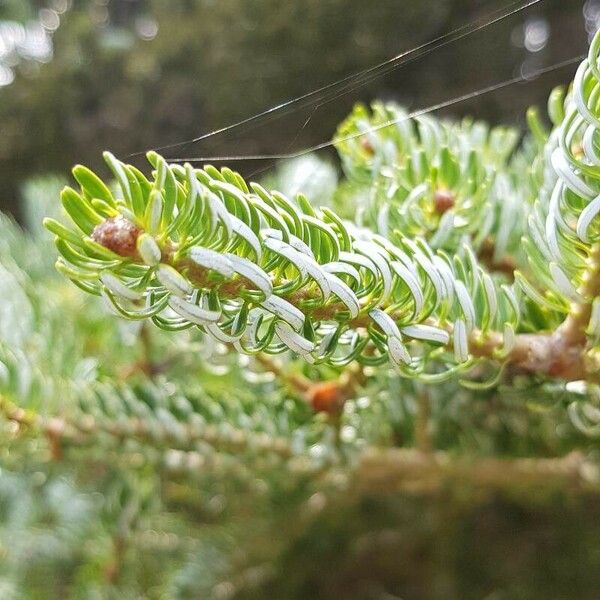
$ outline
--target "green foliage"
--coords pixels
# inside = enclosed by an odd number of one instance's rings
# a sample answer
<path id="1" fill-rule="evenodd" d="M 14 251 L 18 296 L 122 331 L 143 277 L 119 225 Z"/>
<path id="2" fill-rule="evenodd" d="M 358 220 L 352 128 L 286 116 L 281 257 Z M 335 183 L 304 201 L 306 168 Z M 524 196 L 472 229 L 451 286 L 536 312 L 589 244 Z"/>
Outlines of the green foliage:
<path id="1" fill-rule="evenodd" d="M 458 524 L 498 518 L 497 525 L 485 529 L 487 546 L 536 538 L 541 517 L 560 550 L 546 555 L 553 561 L 570 552 L 578 524 L 593 513 L 593 500 L 539 499 L 540 482 L 531 484 L 538 500 L 513 500 L 511 488 L 486 501 L 460 484 L 460 499 L 413 495 L 415 489 L 429 489 L 426 464 L 414 468 L 425 480 L 406 483 L 411 492 L 367 483 L 365 491 L 347 489 L 370 447 L 415 446 L 423 387 L 387 368 L 365 367 L 365 379 L 350 390 L 339 416 L 317 415 L 288 381 L 302 372 L 313 380 L 336 382 L 337 371 L 286 354 L 276 368 L 230 351 L 193 327 L 175 334 L 110 316 L 99 299 L 85 294 L 54 273 L 48 260 L 42 260 L 30 276 L 25 273 L 39 259 L 53 252 L 47 234 L 26 234 L 7 218 L 2 223 L 2 264 L 15 282 L 3 288 L 3 307 L 12 306 L 10 337 L 1 341 L 0 397 L 6 420 L 1 420 L 0 551 L 3 557 L 0 580 L 5 597 L 24 598 L 92 597 L 211 598 L 302 594 L 308 587 L 329 599 L 330 548 L 337 547 L 335 564 L 346 565 L 353 561 L 355 543 L 384 529 L 410 538 L 418 549 L 424 539 L 453 548 L 457 529 L 421 529 L 419 523 L 435 519 Z M 581 485 L 595 489 L 594 442 L 570 423 L 567 406 L 575 406 L 587 420 L 596 403 L 592 394 L 560 384 L 542 385 L 526 377 L 481 394 L 450 383 L 431 389 L 429 432 L 433 446 L 456 457 L 560 456 L 578 449 L 587 459 L 575 468 L 587 477 Z M 426 573 L 420 581 L 440 578 L 460 586 L 485 585 L 492 580 L 511 589 L 526 583 L 511 566 L 497 574 L 488 562 L 481 584 L 471 579 L 472 570 L 448 571 L 427 552 Z M 393 550 L 407 571 L 383 564 L 374 550 L 370 579 L 389 591 L 409 589 L 408 563 L 424 565 L 410 545 Z M 52 212 L 54 180 L 29 187 L 28 202 L 47 212 Z M 593 582 L 572 568 L 566 581 L 585 597 Z M 305 553 L 316 543 L 324 567 L 320 576 Z M 464 560 L 483 565 L 469 543 L 463 549 Z M 593 561 L 593 530 L 587 529 L 586 540 Z M 528 574 L 541 569 L 528 554 Z M 520 511 L 519 534 L 515 536 L 514 511 Z M 295 565 L 295 577 L 285 576 L 290 564 Z M 360 599 L 365 583 L 360 583 L 354 596 Z M 370 474 L 388 466 L 365 467 Z M 578 565 L 593 573 L 593 562 Z M 365 516 L 379 514 L 377 524 Z"/>
<path id="2" fill-rule="evenodd" d="M 425 116 L 410 119 L 406 112 L 394 106 L 375 104 L 371 114 L 359 105 L 337 131 L 337 144 L 351 191 L 365 201 L 351 204 L 364 225 L 395 242 L 403 237 L 425 237 L 434 249 L 440 248 L 454 254 L 465 238 L 469 239 L 474 250 L 479 250 L 484 243 L 493 244 L 494 251 L 493 260 L 498 263 L 508 254 L 514 255 L 518 248 L 527 214 L 527 204 L 519 187 L 523 178 L 514 176 L 511 163 L 519 137 L 518 130 L 502 127 L 490 128 L 483 123 L 466 120 L 459 124 L 444 122 Z M 366 187 L 370 192 L 361 194 L 360 189 Z"/>
<path id="3" fill-rule="evenodd" d="M 173 165 L 151 152 L 148 175 L 106 153 L 113 180 L 104 180 L 82 165 L 72 170 L 77 186 L 63 188 L 59 211 L 57 178 L 33 179 L 23 191 L 31 224 L 27 233 L 8 217 L 0 218 L 0 593 L 8 598 L 372 598 L 567 597 L 593 598 L 598 588 L 599 402 L 595 329 L 599 278 L 596 157 L 597 41 L 568 95 L 553 94 L 550 103 L 551 133 L 534 112 L 528 115 L 532 133 L 517 147 L 516 131 L 466 120 L 456 124 L 428 117 L 404 121 L 402 110 L 389 104 L 355 109 L 336 135 L 346 179 L 336 184 L 332 169 L 314 157 L 283 167 L 261 186 L 229 170 Z M 56 274 L 51 236 L 38 225 L 42 213 L 60 254 Z"/>
<path id="4" fill-rule="evenodd" d="M 80 189 L 64 188 L 62 205 L 79 230 L 68 229 L 53 219 L 47 221 L 63 257 L 57 267 L 86 292 L 103 296 L 116 313 L 134 320 L 151 319 L 161 328 L 179 330 L 198 325 L 203 332 L 246 353 L 293 351 L 312 364 L 346 365 L 354 361 L 375 367 L 389 361 L 406 376 L 434 382 L 492 359 L 500 365 L 516 362 L 531 371 L 577 379 L 596 371 L 593 345 L 598 318 L 596 273 L 600 268 L 600 249 L 594 245 L 595 189 L 595 116 L 588 104 L 595 101 L 595 74 L 586 61 L 578 72 L 572 97 L 554 93 L 549 106 L 555 129 L 549 138 L 535 113 L 528 114 L 535 141 L 516 151 L 517 132 L 466 121 L 459 125 L 439 123 L 428 117 L 411 118 L 397 109 L 376 105 L 371 116 L 360 106 L 339 130 L 337 140 L 355 207 L 351 224 L 328 208 L 317 209 L 299 192 L 294 200 L 245 180 L 229 169 L 170 165 L 153 151 L 147 156 L 154 169 L 151 179 L 105 152 L 105 159 L 119 186 L 115 196 L 95 174 L 80 165 L 73 170 Z M 547 361 L 530 338 L 516 338 L 516 333 L 548 331 L 561 325 L 560 338 L 549 344 L 585 345 L 585 369 Z M 533 147 L 550 162 L 540 176 L 538 158 L 527 176 L 518 174 Z M 492 271 L 503 262 L 515 284 Z M 532 205 L 532 179 L 541 181 L 537 201 Z M 526 222 L 530 235 L 519 250 Z M 593 43 L 589 64 L 597 60 Z M 491 271 L 478 263 L 487 257 Z"/>
<path id="5" fill-rule="evenodd" d="M 106 159 L 121 188 L 116 199 L 93 173 L 79 166 L 73 171 L 81 189 L 64 188 L 62 205 L 79 230 L 68 229 L 53 219 L 45 224 L 57 237 L 57 246 L 62 255 L 57 268 L 89 293 L 103 296 L 116 313 L 131 319 L 151 319 L 162 328 L 176 330 L 197 326 L 220 342 L 234 344 L 239 352 L 276 354 L 289 348 L 310 362 L 344 366 L 355 360 L 366 365 L 382 365 L 389 359 L 406 375 L 439 381 L 444 375 L 424 371 L 430 362 L 447 364 L 449 374 L 472 364 L 468 352 L 468 338 L 476 328 L 483 339 L 490 330 L 515 331 L 520 316 L 512 290 L 482 270 L 466 237 L 453 260 L 443 251 L 434 252 L 423 238 L 398 235 L 397 243 L 341 220 L 331 209 L 314 209 L 302 194 L 294 201 L 254 183 L 249 185 L 237 174 L 227 169 L 170 166 L 153 152 L 148 157 L 155 170 L 151 181 L 107 152 Z M 450 325 L 454 330 L 454 353 L 449 355 Z M 419 347 L 411 356 L 406 342 Z"/>

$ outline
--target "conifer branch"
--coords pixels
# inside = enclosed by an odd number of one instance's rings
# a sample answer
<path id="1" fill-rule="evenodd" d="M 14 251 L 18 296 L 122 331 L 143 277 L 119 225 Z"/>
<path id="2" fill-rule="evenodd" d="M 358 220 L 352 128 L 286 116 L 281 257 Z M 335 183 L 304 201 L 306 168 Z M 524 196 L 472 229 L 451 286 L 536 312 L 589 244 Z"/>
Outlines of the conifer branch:
<path id="1" fill-rule="evenodd" d="M 552 100 L 551 113 L 557 125 L 542 151 L 552 157 L 536 204 L 517 213 L 505 211 L 512 180 L 502 169 L 508 170 L 517 137 L 510 129 L 483 130 L 469 121 L 457 126 L 438 126 L 429 118 L 368 137 L 368 148 L 358 140 L 338 144 L 349 176 L 368 178 L 376 190 L 383 185 L 391 205 L 374 204 L 367 210 L 380 212 L 371 229 L 350 224 L 328 208 L 316 209 L 301 195 L 294 200 L 245 181 L 231 170 L 171 165 L 153 151 L 147 156 L 154 170 L 151 179 L 107 153 L 105 157 L 121 190 L 116 195 L 85 166 L 73 169 L 80 189 L 65 188 L 62 203 L 78 230 L 69 229 L 54 220 L 46 220 L 62 256 L 57 268 L 84 290 L 104 297 L 113 312 L 130 319 L 152 319 L 160 328 L 178 330 L 194 326 L 245 353 L 292 351 L 311 363 L 382 365 L 389 362 L 405 376 L 436 382 L 472 367 L 480 360 L 490 360 L 539 375 L 569 379 L 594 379 L 597 368 L 589 361 L 590 330 L 600 332 L 600 306 L 595 309 L 600 288 L 596 200 L 585 206 L 600 187 L 595 167 L 595 117 L 587 103 L 597 82 L 597 42 L 577 75 L 572 98 Z M 511 260 L 508 232 L 516 217 L 526 222 L 529 210 L 530 236 L 526 241 L 531 269 L 527 275 L 515 270 L 515 283 L 508 284 L 478 263 L 477 251 L 499 265 Z M 518 330 L 532 300 L 547 316 L 548 328 Z M 342 140 L 356 130 L 365 114 L 359 110 L 340 130 Z M 373 123 L 390 118 L 386 109 L 376 109 Z M 538 140 L 543 130 L 530 115 Z"/>

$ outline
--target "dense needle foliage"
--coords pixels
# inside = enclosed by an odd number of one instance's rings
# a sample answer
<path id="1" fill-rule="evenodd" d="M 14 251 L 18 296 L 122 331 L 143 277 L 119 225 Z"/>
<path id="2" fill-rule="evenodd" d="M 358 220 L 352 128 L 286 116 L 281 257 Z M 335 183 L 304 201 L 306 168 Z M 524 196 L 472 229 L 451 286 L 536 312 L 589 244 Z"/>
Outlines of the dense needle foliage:
<path id="1" fill-rule="evenodd" d="M 83 165 L 73 168 L 76 187 L 63 187 L 58 210 L 59 180 L 38 180 L 27 185 L 30 228 L 27 234 L 6 216 L 0 221 L 0 404 L 3 412 L 0 494 L 0 595 L 4 598 L 476 598 L 596 598 L 600 583 L 598 528 L 600 406 L 598 341 L 600 334 L 600 39 L 597 35 L 571 86 L 551 94 L 548 119 L 529 111 L 530 134 L 469 120 L 448 122 L 429 116 L 410 119 L 395 105 L 358 106 L 339 128 L 335 140 L 345 174 L 339 183 L 334 169 L 312 156 L 301 157 L 258 185 L 228 169 L 172 164 L 151 152 L 147 174 L 105 153 L 112 177 L 104 181 Z M 40 226 L 42 213 L 60 255 L 55 273 L 53 240 Z"/>

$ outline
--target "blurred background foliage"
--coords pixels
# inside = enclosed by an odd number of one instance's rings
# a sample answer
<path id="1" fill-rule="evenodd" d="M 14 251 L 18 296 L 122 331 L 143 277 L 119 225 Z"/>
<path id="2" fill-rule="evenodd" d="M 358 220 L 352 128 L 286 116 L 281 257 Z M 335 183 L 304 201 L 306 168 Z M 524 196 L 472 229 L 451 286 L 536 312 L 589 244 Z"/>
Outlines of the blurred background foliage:
<path id="1" fill-rule="evenodd" d="M 59 178 L 45 176 L 29 180 L 23 191 L 24 229 L 0 212 L 0 590 L 2 600 L 90 599 L 223 600 L 351 599 L 355 600 L 519 598 L 595 599 L 600 586 L 598 433 L 570 417 L 569 408 L 582 403 L 597 421 L 597 397 L 590 402 L 581 386 L 516 377 L 512 382 L 486 391 L 470 390 L 453 382 L 427 388 L 386 368 L 370 369 L 366 380 L 350 367 L 343 370 L 355 387 L 338 412 L 320 409 L 297 389 L 297 381 L 334 382 L 339 374 L 327 366 L 309 366 L 292 356 L 251 358 L 230 351 L 195 329 L 174 333 L 114 318 L 99 298 L 86 296 L 55 271 L 53 242 L 39 226 L 39 214 L 57 215 Z M 277 182 L 292 189 L 307 165 L 302 160 L 277 172 Z"/>
<path id="2" fill-rule="evenodd" d="M 380 0 L 375 4 L 361 0 L 308 0 L 296 3 L 268 0 L 3 0 L 0 4 L 0 204 L 18 212 L 19 186 L 28 175 L 65 171 L 77 161 L 98 167 L 102 150 L 109 148 L 118 156 L 190 138 L 238 120 L 394 56 L 510 4 L 487 0 Z M 312 112 L 311 107 L 254 130 L 240 129 L 170 153 L 187 154 L 282 152 L 329 139 L 356 100 L 394 99 L 411 108 L 420 108 L 571 56 L 586 49 L 585 27 L 593 32 L 600 14 L 599 0 L 546 0 L 535 7 L 403 67 Z M 564 71 L 458 106 L 458 114 L 471 114 L 494 122 L 519 123 L 527 105 L 544 102 L 550 88 L 567 77 Z"/>

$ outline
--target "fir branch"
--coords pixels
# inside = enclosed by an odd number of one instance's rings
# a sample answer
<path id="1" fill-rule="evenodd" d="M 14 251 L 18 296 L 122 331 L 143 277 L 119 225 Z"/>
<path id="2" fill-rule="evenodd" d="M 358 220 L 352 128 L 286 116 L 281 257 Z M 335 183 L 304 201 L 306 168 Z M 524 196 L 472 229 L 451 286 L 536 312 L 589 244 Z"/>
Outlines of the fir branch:
<path id="1" fill-rule="evenodd" d="M 151 317 L 160 327 L 180 329 L 194 325 L 245 352 L 293 350 L 311 362 L 383 364 L 389 358 L 406 376 L 428 379 L 424 369 L 428 360 L 447 364 L 449 373 L 472 366 L 474 358 L 503 360 L 531 372 L 569 378 L 583 376 L 573 365 L 548 361 L 550 335 L 513 335 L 519 314 L 513 291 L 491 279 L 466 246 L 466 260 L 449 260 L 443 252 L 433 252 L 424 241 L 403 240 L 401 247 L 365 230 L 356 230 L 329 211 L 316 211 L 303 201 L 304 213 L 285 197 L 267 192 L 255 184 L 253 194 L 235 173 L 171 168 L 157 155 L 150 155 L 157 168 L 154 184 L 147 183 L 147 196 L 138 191 L 137 217 L 133 201 L 114 201 L 112 210 L 91 199 L 90 183 L 79 193 L 69 189 L 63 193 L 63 201 L 82 231 L 79 235 L 49 220 L 46 225 L 56 233 L 59 249 L 72 266 L 60 261 L 58 268 L 89 291 L 103 295 L 119 315 L 135 319 Z M 164 215 L 168 191 L 159 187 L 161 178 L 172 180 L 171 212 L 179 202 L 180 212 Z M 116 172 L 142 177 L 109 155 Z M 154 212 L 160 215 L 161 225 L 149 223 Z M 423 348 L 410 355 L 407 344 Z M 443 376 L 437 373 L 428 378 L 439 380 Z M 133 193 L 124 183 L 124 195 Z M 157 230 L 153 237 L 144 227 Z M 258 226 L 259 238 L 250 228 Z M 88 171 L 85 176 L 99 185 Z M 176 317 L 163 315 L 171 309 Z M 339 354 L 344 345 L 351 351 Z M 246 216 L 246 229 L 239 216 Z"/>
<path id="2" fill-rule="evenodd" d="M 149 156 L 156 168 L 154 183 L 137 184 L 135 204 L 129 178 L 144 176 L 108 155 L 108 160 L 122 180 L 124 200 L 99 201 L 91 195 L 101 182 L 92 173 L 76 167 L 75 174 L 83 182 L 80 194 L 69 188 L 63 194 L 63 204 L 80 229 L 79 234 L 50 220 L 46 224 L 55 234 L 63 259 L 57 267 L 87 291 L 103 295 L 119 315 L 136 319 L 150 317 L 163 328 L 180 329 L 196 325 L 221 341 L 233 343 L 239 351 L 276 353 L 289 348 L 311 362 L 382 364 L 389 359 L 408 376 L 421 375 L 428 359 L 439 359 L 457 369 L 470 365 L 466 336 L 487 338 L 492 326 L 512 322 L 515 326 L 519 315 L 509 289 L 499 286 L 478 266 L 472 252 L 465 246 L 466 261 L 451 260 L 443 253 L 434 253 L 424 241 L 403 240 L 402 247 L 369 232 L 353 228 L 327 209 L 316 211 L 301 197 L 298 204 L 253 184 L 251 189 L 233 172 L 170 167 L 157 155 Z M 451 354 L 454 323 L 460 327 L 461 339 Z M 472 296 L 479 296 L 482 312 L 476 316 Z M 426 348 L 410 356 L 406 343 Z"/>
<path id="3" fill-rule="evenodd" d="M 376 171 L 371 178 L 387 177 L 385 164 L 406 164 L 394 174 L 406 189 L 396 210 L 403 233 L 394 228 L 390 238 L 350 224 L 328 208 L 316 209 L 300 194 L 294 202 L 278 192 L 269 192 L 228 169 L 170 165 L 153 151 L 147 156 L 154 169 L 151 180 L 106 152 L 105 158 L 121 188 L 117 196 L 93 173 L 80 165 L 73 170 L 81 190 L 66 188 L 62 194 L 63 205 L 78 229 L 68 229 L 52 219 L 46 220 L 62 255 L 57 268 L 86 291 L 102 296 L 118 315 L 132 319 L 151 319 L 163 329 L 179 330 L 194 326 L 241 352 L 275 354 L 289 349 L 311 363 L 383 365 L 389 361 L 405 376 L 436 382 L 472 367 L 479 360 L 491 360 L 534 374 L 567 379 L 595 379 L 596 366 L 588 361 L 590 319 L 600 322 L 593 309 L 599 290 L 597 246 L 586 244 L 594 235 L 596 203 L 584 204 L 594 193 L 594 118 L 586 103 L 597 80 L 591 64 L 597 64 L 597 44 L 592 44 L 593 59 L 582 64 L 564 120 L 546 142 L 545 154 L 553 156 L 549 179 L 529 220 L 534 242 L 543 218 L 549 237 L 531 256 L 533 285 L 517 270 L 514 285 L 505 285 L 477 262 L 475 247 L 489 253 L 489 234 L 506 249 L 506 226 L 518 215 L 502 210 L 500 199 L 509 179 L 497 171 L 508 167 L 516 136 L 506 129 L 489 131 L 471 123 L 440 128 L 430 119 L 419 121 L 414 131 L 410 122 L 389 134 L 395 146 L 369 137 L 370 147 L 343 148 L 347 166 L 357 152 L 365 171 Z M 517 296 L 522 293 L 549 313 L 548 328 L 561 314 L 565 320 L 553 334 L 538 325 L 537 331 L 518 331 L 524 306 Z M 420 178 L 433 195 L 433 213 L 424 205 L 410 206 Z M 440 232 L 446 228 L 462 241 L 440 243 Z M 560 210 L 578 213 L 577 231 L 569 231 L 570 216 Z M 489 210 L 494 217 L 485 227 L 477 220 Z M 342 129 L 362 126 L 355 116 Z M 531 116 L 538 139 L 544 133 Z M 412 226 L 401 219 L 409 213 L 415 220 Z M 555 105 L 550 110 L 557 120 L 560 111 Z M 443 247 L 457 252 L 451 260 Z M 442 191 L 447 201 L 439 211 Z M 536 253 L 553 259 L 546 264 Z M 550 287 L 537 292 L 540 283 Z M 389 116 L 383 108 L 378 118 Z"/>

